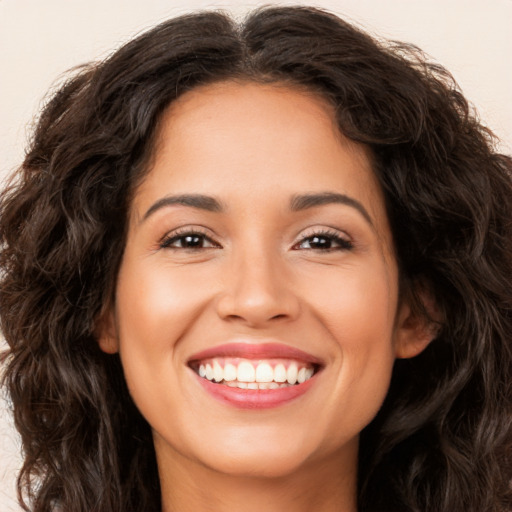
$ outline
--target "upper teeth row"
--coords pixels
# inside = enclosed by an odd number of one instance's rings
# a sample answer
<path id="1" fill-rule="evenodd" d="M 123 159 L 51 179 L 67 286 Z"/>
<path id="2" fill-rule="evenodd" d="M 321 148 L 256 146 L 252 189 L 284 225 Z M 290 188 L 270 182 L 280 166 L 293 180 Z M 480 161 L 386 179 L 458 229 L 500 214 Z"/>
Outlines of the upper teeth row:
<path id="1" fill-rule="evenodd" d="M 225 381 L 254 382 L 265 383 L 272 382 L 294 384 L 303 382 L 311 378 L 314 372 L 313 368 L 309 367 L 301 367 L 295 362 L 291 362 L 287 369 L 284 364 L 279 363 L 273 368 L 269 363 L 263 362 L 254 365 L 246 361 L 241 362 L 237 365 L 228 363 L 222 366 L 216 360 L 211 363 L 201 364 L 199 367 L 199 375 L 209 380 L 218 382 Z"/>

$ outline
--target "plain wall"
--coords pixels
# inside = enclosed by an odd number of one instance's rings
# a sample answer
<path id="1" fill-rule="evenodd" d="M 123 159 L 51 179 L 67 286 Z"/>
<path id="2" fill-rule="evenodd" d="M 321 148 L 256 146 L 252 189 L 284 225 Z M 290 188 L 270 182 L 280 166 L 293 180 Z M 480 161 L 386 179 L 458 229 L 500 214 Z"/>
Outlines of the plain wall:
<path id="1" fill-rule="evenodd" d="M 65 71 L 79 64 L 107 56 L 111 51 L 138 33 L 165 19 L 197 8 L 226 9 L 238 16 L 263 3 L 230 1 L 214 2 L 187 0 L 0 0 L 0 180 L 20 163 L 32 121 L 46 92 Z M 452 72 L 467 97 L 476 107 L 482 119 L 502 139 L 501 150 L 512 153 L 512 30 L 512 0 L 358 0 L 318 0 L 305 3 L 326 8 L 359 24 L 374 34 L 415 43 Z M 0 399 L 0 508 L 2 512 L 18 511 L 14 489 L 15 473 L 20 463 L 18 438 L 10 422 L 7 403 Z M 273 4 L 292 5 L 303 2 L 278 1 Z"/>

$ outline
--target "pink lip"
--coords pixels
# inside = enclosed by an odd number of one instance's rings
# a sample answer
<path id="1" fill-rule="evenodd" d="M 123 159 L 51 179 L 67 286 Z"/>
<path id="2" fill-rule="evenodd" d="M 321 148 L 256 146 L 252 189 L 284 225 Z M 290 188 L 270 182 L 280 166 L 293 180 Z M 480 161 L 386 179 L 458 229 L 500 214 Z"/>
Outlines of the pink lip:
<path id="1" fill-rule="evenodd" d="M 292 359 L 318 365 L 323 365 L 322 360 L 299 349 L 278 343 L 264 343 L 258 344 L 237 342 L 239 343 L 229 343 L 213 347 L 192 355 L 189 359 L 189 363 L 196 361 L 217 357 L 236 357 L 248 359 L 270 359 L 275 358 Z"/>
<path id="2" fill-rule="evenodd" d="M 283 405 L 301 396 L 309 390 L 316 380 L 316 374 L 311 378 L 303 383 L 283 388 L 262 390 L 241 389 L 211 382 L 194 373 L 205 390 L 216 399 L 226 404 L 242 409 L 266 409 Z"/>
<path id="3" fill-rule="evenodd" d="M 305 382 L 291 386 L 282 388 L 261 390 L 243 389 L 232 387 L 222 384 L 212 382 L 199 376 L 195 371 L 194 374 L 203 388 L 207 392 L 214 398 L 226 404 L 243 409 L 265 409 L 280 406 L 298 398 L 307 392 L 316 381 L 317 374 Z M 195 354 L 189 358 L 189 364 L 193 369 L 198 361 L 218 357 L 236 357 L 248 359 L 270 359 L 275 358 L 292 359 L 305 362 L 319 366 L 323 365 L 322 361 L 318 358 L 301 350 L 278 343 L 265 343 L 257 344 L 240 342 L 220 345 L 205 350 Z"/>

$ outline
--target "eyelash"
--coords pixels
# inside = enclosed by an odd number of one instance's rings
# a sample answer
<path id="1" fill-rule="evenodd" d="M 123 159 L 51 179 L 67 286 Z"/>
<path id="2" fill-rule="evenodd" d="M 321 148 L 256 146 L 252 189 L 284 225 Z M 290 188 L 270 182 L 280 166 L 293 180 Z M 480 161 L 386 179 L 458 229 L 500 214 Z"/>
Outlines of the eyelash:
<path id="1" fill-rule="evenodd" d="M 293 248 L 299 246 L 305 242 L 310 241 L 315 238 L 320 239 L 327 239 L 331 242 L 337 243 L 338 247 L 330 247 L 322 249 L 320 248 L 311 248 L 308 250 L 314 250 L 323 252 L 327 252 L 349 250 L 353 250 L 353 245 L 351 241 L 345 238 L 341 237 L 337 231 L 329 230 L 321 230 L 317 231 L 314 231 L 303 237 L 298 243 L 294 244 Z"/>
<path id="2" fill-rule="evenodd" d="M 207 240 L 215 247 L 220 247 L 220 245 L 214 242 L 206 233 L 201 231 L 202 230 L 187 228 L 181 228 L 165 236 L 160 243 L 160 248 L 164 249 L 179 250 L 195 250 L 199 248 L 195 247 L 173 247 L 172 244 L 187 237 L 198 237 L 203 240 Z M 198 249 L 205 249 L 203 246 Z"/>
<path id="3" fill-rule="evenodd" d="M 183 250 L 195 251 L 198 250 L 214 248 L 220 248 L 221 246 L 215 242 L 204 232 L 198 229 L 182 228 L 165 236 L 160 243 L 160 249 Z M 313 239 L 329 239 L 331 244 L 334 243 L 339 247 L 315 248 L 304 249 L 322 252 L 326 252 L 352 250 L 353 246 L 352 242 L 340 236 L 338 232 L 330 230 L 320 230 L 314 231 L 300 239 L 300 241 L 293 245 L 292 249 L 299 250 L 299 246 L 309 241 L 310 245 Z M 178 241 L 182 241 L 188 237 L 196 237 L 203 241 L 207 240 L 211 245 L 211 247 L 175 247 L 171 246 Z"/>

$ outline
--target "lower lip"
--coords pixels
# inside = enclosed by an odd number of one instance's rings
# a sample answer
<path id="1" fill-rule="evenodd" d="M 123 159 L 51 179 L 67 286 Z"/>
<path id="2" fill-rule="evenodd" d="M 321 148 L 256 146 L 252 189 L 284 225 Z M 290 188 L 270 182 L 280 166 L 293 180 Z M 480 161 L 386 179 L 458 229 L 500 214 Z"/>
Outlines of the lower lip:
<path id="1" fill-rule="evenodd" d="M 281 388 L 260 390 L 244 389 L 229 386 L 212 382 L 195 374 L 203 388 L 212 396 L 216 399 L 222 402 L 241 409 L 266 409 L 280 406 L 290 402 L 298 398 L 306 393 L 310 389 L 314 382 L 315 376 L 300 384 Z"/>

